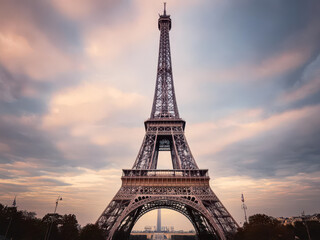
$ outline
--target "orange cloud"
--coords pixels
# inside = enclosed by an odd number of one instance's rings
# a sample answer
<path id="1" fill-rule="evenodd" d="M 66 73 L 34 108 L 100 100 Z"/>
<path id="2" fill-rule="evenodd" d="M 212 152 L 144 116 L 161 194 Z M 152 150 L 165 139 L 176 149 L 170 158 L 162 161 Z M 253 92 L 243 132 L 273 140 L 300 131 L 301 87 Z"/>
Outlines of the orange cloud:
<path id="1" fill-rule="evenodd" d="M 106 203 L 110 201 L 112 197 L 109 192 L 115 193 L 120 188 L 121 182 L 120 178 L 121 174 L 121 170 L 117 169 L 104 169 L 96 171 L 83 168 L 76 175 L 73 173 L 64 173 L 63 175 L 58 173 L 49 173 L 43 176 L 30 176 L 16 174 L 14 179 L 1 179 L 0 184 L 11 184 L 23 187 L 27 187 L 28 191 L 18 193 L 17 197 L 19 209 L 28 209 L 28 211 L 34 211 L 38 213 L 40 217 L 49 212 L 50 212 L 57 195 L 61 195 L 64 199 L 59 205 L 58 214 L 74 213 L 82 225 L 96 220 L 106 206 Z M 2 202 L 8 202 L 12 200 L 12 194 L 16 194 L 16 192 L 1 192 Z M 20 172 L 21 167 L 24 163 L 16 163 L 10 166 Z M 55 181 L 65 183 L 65 185 L 55 184 Z M 7 166 L 0 165 L 0 171 L 4 166 L 7 170 Z M 84 204 L 89 207 L 83 208 Z"/>
<path id="2" fill-rule="evenodd" d="M 266 178 L 260 179 L 240 175 L 236 176 L 223 177 L 214 179 L 211 184 L 214 191 L 224 200 L 223 202 L 231 212 L 235 213 L 234 215 L 238 220 L 243 221 L 243 213 L 239 210 L 241 205 L 240 198 L 240 194 L 244 192 L 249 215 L 252 215 L 256 213 L 265 213 L 274 216 L 281 216 L 285 212 L 283 204 L 285 202 L 294 209 L 298 201 L 307 196 L 320 195 L 319 189 L 315 189 L 312 183 L 317 183 L 320 181 L 319 172 L 315 172 L 313 173 L 300 173 L 295 176 Z M 295 210 L 299 216 L 301 209 L 295 209 Z M 302 205 L 308 204 L 308 199 Z"/>
<path id="3" fill-rule="evenodd" d="M 136 106 L 144 106 L 145 97 L 135 93 L 126 93 L 110 86 L 106 83 L 101 81 L 85 82 L 77 87 L 70 88 L 57 93 L 51 99 L 49 107 L 49 112 L 43 119 L 43 128 L 53 128 L 65 126 L 75 127 L 74 133 L 77 134 L 76 125 L 88 125 L 97 123 L 105 119 L 112 117 L 112 115 L 119 111 L 131 110 L 131 108 L 138 109 L 142 109 Z"/>
<path id="4" fill-rule="evenodd" d="M 95 146 L 100 147 L 120 143 L 127 146 L 128 150 L 133 144 L 137 150 L 139 146 L 138 141 L 142 141 L 143 135 L 143 130 L 142 125 L 140 128 L 124 126 L 121 121 L 129 121 L 130 116 L 144 116 L 147 111 L 145 103 L 147 98 L 136 93 L 129 92 L 125 92 L 110 86 L 106 82 L 100 81 L 92 81 L 83 83 L 77 87 L 64 90 L 54 95 L 50 101 L 48 114 L 42 118 L 41 129 L 56 137 L 55 138 L 54 144 L 67 159 L 77 161 L 79 160 L 79 147 L 88 146 Z M 63 138 L 56 133 L 63 131 Z M 127 159 L 121 159 L 122 163 L 127 161 Z M 117 161 L 113 157 L 112 162 Z"/>

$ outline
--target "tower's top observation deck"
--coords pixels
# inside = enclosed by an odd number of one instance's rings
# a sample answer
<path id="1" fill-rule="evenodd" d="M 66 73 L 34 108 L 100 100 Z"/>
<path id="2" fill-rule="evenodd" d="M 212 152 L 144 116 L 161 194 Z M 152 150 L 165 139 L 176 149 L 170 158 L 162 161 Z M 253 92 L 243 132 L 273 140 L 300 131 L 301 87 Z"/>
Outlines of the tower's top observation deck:
<path id="1" fill-rule="evenodd" d="M 166 3 L 164 3 L 164 10 L 163 15 L 159 15 L 158 25 L 158 29 L 161 30 L 161 24 L 164 23 L 169 23 L 169 31 L 171 28 L 171 20 L 170 15 L 167 15 L 166 12 Z"/>

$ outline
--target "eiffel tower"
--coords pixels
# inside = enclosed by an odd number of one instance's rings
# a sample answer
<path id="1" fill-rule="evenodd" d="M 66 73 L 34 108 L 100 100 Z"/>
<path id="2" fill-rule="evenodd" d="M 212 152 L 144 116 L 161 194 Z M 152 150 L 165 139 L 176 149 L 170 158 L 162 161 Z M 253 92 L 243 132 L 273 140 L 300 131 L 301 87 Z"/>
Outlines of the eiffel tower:
<path id="1" fill-rule="evenodd" d="M 180 118 L 177 105 L 173 81 L 169 34 L 171 27 L 171 18 L 166 12 L 166 7 L 164 4 L 164 13 L 159 15 L 158 26 L 160 33 L 160 41 L 157 74 L 154 98 L 150 118 L 144 122 L 146 133 L 140 150 L 132 168 L 123 170 L 122 178 L 122 185 L 120 189 L 95 223 L 104 230 L 107 240 L 124 240 L 129 238 L 131 230 L 140 217 L 152 210 L 162 208 L 174 210 L 186 216 L 193 225 L 199 240 L 206 240 L 215 239 L 224 240 L 231 239 L 232 234 L 236 232 L 238 225 L 209 186 L 209 180 L 208 169 L 199 169 L 191 152 L 184 133 L 186 122 Z M 172 160 L 173 169 L 167 170 L 157 169 L 159 151 L 170 151 Z"/>

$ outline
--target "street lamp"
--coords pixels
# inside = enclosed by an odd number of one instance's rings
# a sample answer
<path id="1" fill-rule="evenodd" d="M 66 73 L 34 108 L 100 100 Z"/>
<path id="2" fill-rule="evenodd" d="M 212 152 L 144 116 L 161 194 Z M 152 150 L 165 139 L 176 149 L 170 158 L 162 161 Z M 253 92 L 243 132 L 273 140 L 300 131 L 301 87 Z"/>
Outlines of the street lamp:
<path id="1" fill-rule="evenodd" d="M 307 224 L 305 215 L 304 210 L 301 214 L 303 223 L 304 223 L 307 231 L 308 237 L 309 240 L 311 240 L 310 234 L 309 231 Z"/>
<path id="2" fill-rule="evenodd" d="M 242 203 L 241 207 L 244 211 L 245 221 L 245 223 L 248 223 L 247 218 L 247 212 L 246 214 L 247 207 L 245 203 L 243 192 L 241 195 L 241 199 Z"/>
<path id="3" fill-rule="evenodd" d="M 45 240 L 49 240 L 50 239 L 50 235 L 53 223 L 54 216 L 51 216 L 51 221 L 50 226 L 47 231 L 45 236 Z M 54 214 L 53 215 L 57 214 L 56 213 L 59 201 L 62 201 L 62 197 L 58 196 L 58 197 L 55 204 Z"/>
<path id="4" fill-rule="evenodd" d="M 5 238 L 6 240 L 9 230 L 9 229 L 11 225 L 13 217 L 13 215 L 12 217 L 13 213 L 12 211 L 9 223 L 5 234 Z M 15 208 L 16 206 L 16 195 L 12 204 L 12 207 Z"/>

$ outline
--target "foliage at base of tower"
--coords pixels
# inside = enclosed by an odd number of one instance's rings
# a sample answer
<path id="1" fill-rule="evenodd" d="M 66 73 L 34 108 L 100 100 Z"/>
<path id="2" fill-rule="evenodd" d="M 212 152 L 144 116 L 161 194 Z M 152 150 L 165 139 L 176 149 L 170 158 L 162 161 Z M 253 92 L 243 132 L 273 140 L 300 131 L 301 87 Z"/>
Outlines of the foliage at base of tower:
<path id="1" fill-rule="evenodd" d="M 58 215 L 60 214 L 47 214 L 41 219 L 36 217 L 36 212 L 18 211 L 16 207 L 8 207 L 0 204 L 0 239 L 3 239 L 7 231 L 7 239 L 22 240 L 44 240 L 51 223 L 50 240 L 88 240 L 92 239 L 97 240 L 103 240 L 102 235 L 102 230 L 95 225 L 89 224 L 81 229 L 74 214 Z"/>
<path id="2" fill-rule="evenodd" d="M 81 231 L 80 236 L 80 240 L 104 240 L 103 232 L 97 225 L 93 224 L 87 224 Z"/>
<path id="3" fill-rule="evenodd" d="M 293 225 L 283 225 L 276 219 L 272 217 L 268 216 L 264 214 L 257 214 L 249 217 L 249 222 L 244 224 L 243 228 L 239 228 L 234 240 L 289 240 L 308 240 L 307 229 L 304 222 L 298 222 Z M 320 223 L 317 221 L 308 221 L 306 222 L 310 235 L 311 239 L 320 239 Z"/>

